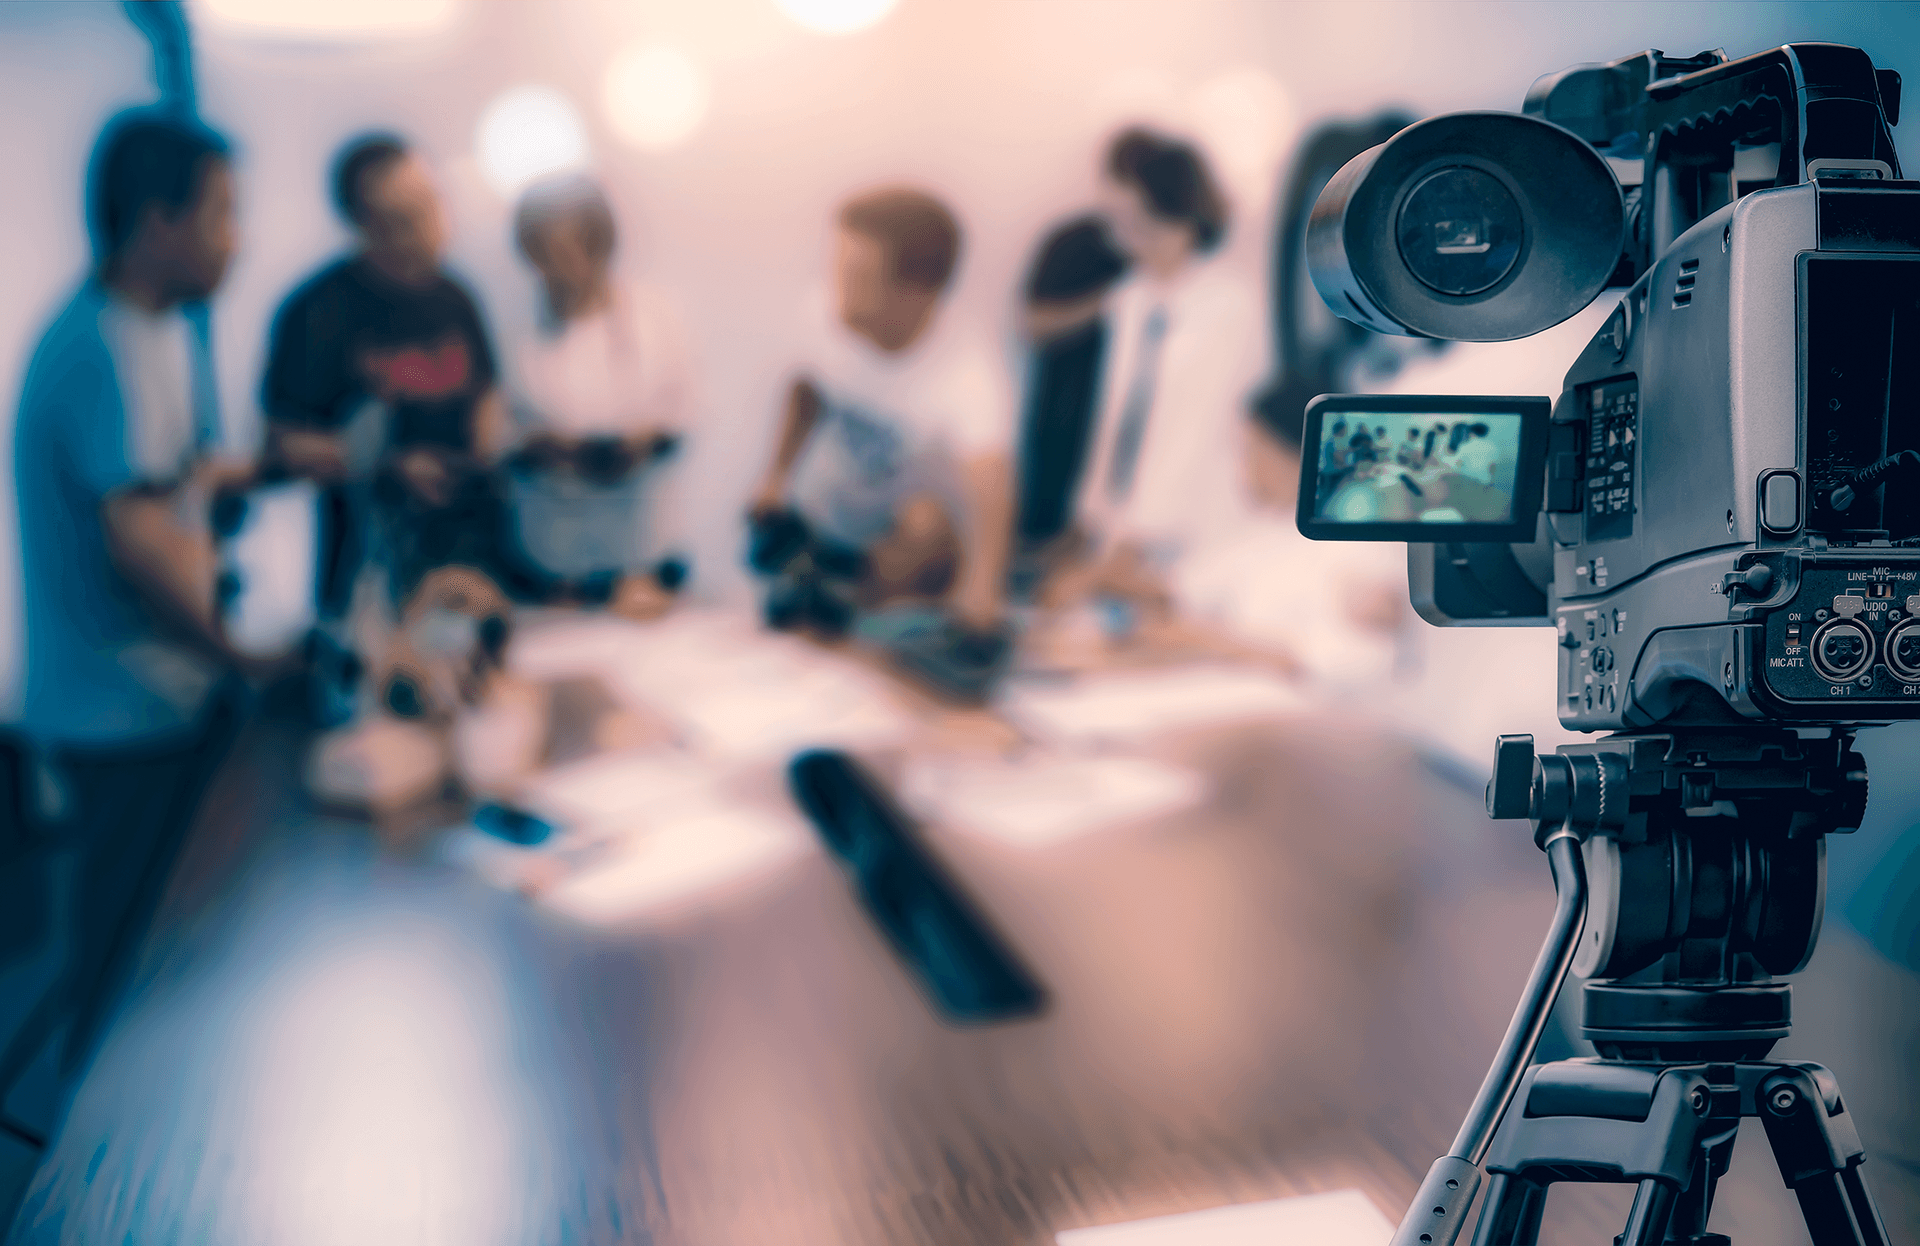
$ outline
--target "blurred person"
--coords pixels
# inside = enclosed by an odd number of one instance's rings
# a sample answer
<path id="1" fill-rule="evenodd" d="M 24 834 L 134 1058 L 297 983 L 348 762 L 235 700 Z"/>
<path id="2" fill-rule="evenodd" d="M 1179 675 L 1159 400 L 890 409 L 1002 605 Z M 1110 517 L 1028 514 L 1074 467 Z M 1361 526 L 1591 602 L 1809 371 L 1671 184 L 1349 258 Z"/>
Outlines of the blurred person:
<path id="1" fill-rule="evenodd" d="M 696 380 L 680 315 L 664 294 L 645 285 L 615 281 L 610 271 L 619 231 L 602 188 L 587 178 L 567 177 L 540 184 L 524 194 L 515 217 L 517 248 L 539 273 L 542 285 L 542 334 L 519 351 L 518 425 L 510 463 L 519 555 L 534 595 L 594 600 L 610 596 L 617 610 L 639 618 L 663 613 L 687 573 L 683 520 L 671 461 L 694 414 Z"/>
<path id="2" fill-rule="evenodd" d="M 907 601 L 938 602 L 953 620 L 955 660 L 964 666 L 989 667 L 1004 655 L 1003 606 L 1013 515 L 1011 456 L 1013 394 L 1002 357 L 986 328 L 944 298 L 960 258 L 960 224 L 940 201 L 918 189 L 896 187 L 871 191 L 847 202 L 839 213 L 833 306 L 813 308 L 799 373 L 790 386 L 771 461 L 752 497 L 753 565 L 776 579 L 768 617 L 777 626 L 809 625 L 829 634 L 850 627 L 853 611 Z M 835 584 L 852 586 L 842 598 Z"/>
<path id="3" fill-rule="evenodd" d="M 1250 400 L 1268 368 L 1263 316 L 1256 292 L 1240 273 L 1211 257 L 1227 230 L 1226 205 L 1200 153 L 1189 144 L 1142 129 L 1129 129 L 1111 142 L 1104 162 L 1107 225 L 1118 248 L 1133 264 L 1133 274 L 1111 297 L 1112 344 L 1105 363 L 1096 447 L 1078 496 L 1076 523 L 1083 545 L 1076 562 L 1054 577 L 1046 596 L 1060 606 L 1096 597 L 1163 612 L 1172 604 L 1167 577 L 1182 554 L 1245 513 L 1243 430 Z"/>
<path id="4" fill-rule="evenodd" d="M 1242 521 L 1197 548 L 1175 568 L 1169 585 L 1183 616 L 1236 644 L 1276 656 L 1309 686 L 1336 693 L 1377 692 L 1392 682 L 1409 617 L 1403 546 L 1378 543 L 1310 541 L 1298 532 L 1295 507 L 1303 466 L 1297 425 L 1258 413 L 1249 423 L 1243 472 L 1252 504 Z"/>
<path id="5" fill-rule="evenodd" d="M 1263 419 L 1285 436 L 1284 426 L 1300 424 L 1306 404 L 1319 394 L 1371 391 L 1407 363 L 1445 350 L 1451 344 L 1438 339 L 1419 339 L 1376 334 L 1333 314 L 1311 282 L 1306 251 L 1307 228 L 1315 202 L 1332 177 L 1354 157 L 1384 142 L 1416 120 L 1410 115 L 1389 111 L 1366 118 L 1318 125 L 1302 139 L 1282 179 L 1273 229 L 1273 278 L 1270 290 L 1276 371 L 1257 402 Z"/>
<path id="6" fill-rule="evenodd" d="M 1098 401 L 1101 369 L 1108 343 L 1106 296 L 1128 267 L 1097 215 L 1084 215 L 1057 226 L 1045 237 L 1024 284 L 1024 329 L 1029 355 L 1017 464 L 1018 483 L 1016 579 L 1024 584 L 1043 576 L 1069 528 L 1075 499 L 1086 464 Z"/>
<path id="7" fill-rule="evenodd" d="M 1330 474 L 1344 467 L 1347 462 L 1347 449 L 1345 442 L 1348 427 L 1344 419 L 1337 419 L 1320 451 L 1321 469 L 1323 473 Z"/>
<path id="8" fill-rule="evenodd" d="M 70 1076 L 87 1058 L 210 778 L 232 739 L 247 699 L 241 672 L 250 668 L 222 633 L 210 512 L 213 495 L 247 480 L 251 466 L 221 462 L 210 451 L 219 427 L 213 384 L 181 305 L 207 299 L 220 286 L 236 246 L 235 186 L 226 140 L 194 120 L 155 108 L 121 115 L 102 132 L 90 167 L 87 203 L 97 266 L 45 332 L 28 366 L 14 432 L 25 624 L 23 731 L 40 758 L 36 817 L 50 826 L 42 850 L 72 854 L 71 935 L 61 973 L 0 1052 L 0 1104 L 63 1020 L 69 1025 L 59 1068 Z"/>
<path id="9" fill-rule="evenodd" d="M 290 294 L 273 321 L 262 391 L 269 466 L 321 485 L 322 540 L 317 592 L 319 671 L 323 684 L 330 671 L 349 684 L 359 662 L 344 649 L 342 631 L 368 547 L 370 517 L 385 514 L 393 594 L 400 599 L 429 567 L 450 562 L 492 563 L 502 520 L 486 467 L 505 442 L 506 419 L 487 328 L 471 292 L 441 267 L 447 231 L 439 196 L 426 162 L 399 136 L 377 133 L 348 142 L 334 162 L 331 188 L 335 206 L 358 236 L 354 253 L 325 267 Z"/>
<path id="10" fill-rule="evenodd" d="M 1499 449 L 1489 434 L 1489 427 L 1483 422 L 1475 422 L 1468 427 L 1468 435 L 1463 441 L 1456 455 L 1457 470 L 1472 479 L 1491 485 L 1497 480 L 1499 466 Z"/>

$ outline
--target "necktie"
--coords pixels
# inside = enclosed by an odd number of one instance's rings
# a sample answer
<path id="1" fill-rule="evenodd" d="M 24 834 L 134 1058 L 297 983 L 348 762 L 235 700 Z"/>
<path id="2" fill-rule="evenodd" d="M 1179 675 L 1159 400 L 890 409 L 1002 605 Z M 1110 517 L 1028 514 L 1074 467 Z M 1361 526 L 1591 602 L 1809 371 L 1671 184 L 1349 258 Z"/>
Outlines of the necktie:
<path id="1" fill-rule="evenodd" d="M 1156 384 L 1159 355 L 1166 329 L 1165 307 L 1155 306 L 1148 315 L 1143 325 L 1134 374 L 1122 411 L 1106 482 L 1108 499 L 1115 504 L 1124 500 L 1132 487 L 1149 412 L 1151 408 Z"/>

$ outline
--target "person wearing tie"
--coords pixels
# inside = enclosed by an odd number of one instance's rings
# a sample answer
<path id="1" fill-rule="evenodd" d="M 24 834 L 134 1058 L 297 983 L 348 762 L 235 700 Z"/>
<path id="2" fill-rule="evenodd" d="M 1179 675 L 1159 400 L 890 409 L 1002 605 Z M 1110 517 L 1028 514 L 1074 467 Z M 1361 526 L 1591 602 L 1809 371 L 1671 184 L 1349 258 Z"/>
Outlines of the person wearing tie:
<path id="1" fill-rule="evenodd" d="M 1248 510 L 1244 442 L 1249 402 L 1267 370 L 1266 318 L 1254 285 L 1213 255 L 1226 233 L 1227 207 L 1200 152 L 1183 141 L 1135 127 L 1119 134 L 1108 147 L 1104 168 L 1105 218 L 1114 242 L 1130 261 L 1131 275 L 1113 294 L 1109 311 L 1112 339 L 1105 363 L 1094 451 L 1075 505 L 1080 554 L 1053 577 L 1044 598 L 1055 607 L 1102 599 L 1163 616 L 1172 611 L 1171 572 L 1182 556 L 1207 539 L 1230 530 Z"/>

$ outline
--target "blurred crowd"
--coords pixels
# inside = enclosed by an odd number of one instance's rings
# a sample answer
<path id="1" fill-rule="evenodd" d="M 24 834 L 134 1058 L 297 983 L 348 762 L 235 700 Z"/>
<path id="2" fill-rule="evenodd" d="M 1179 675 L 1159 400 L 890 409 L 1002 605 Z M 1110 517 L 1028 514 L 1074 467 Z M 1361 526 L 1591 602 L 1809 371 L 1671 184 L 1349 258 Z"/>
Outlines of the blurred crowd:
<path id="1" fill-rule="evenodd" d="M 12 1083 L 65 1017 L 69 1068 L 84 1060 L 108 986 L 139 934 L 213 770 L 265 688 L 284 690 L 315 728 L 358 739 L 366 767 L 399 765 L 378 723 L 446 723 L 500 695 L 516 613 L 535 608 L 601 611 L 643 622 L 674 611 L 697 579 L 678 476 L 687 445 L 703 438 L 701 356 L 667 293 L 614 275 L 624 227 L 603 188 L 587 175 L 552 176 L 524 190 L 513 217 L 513 243 L 537 278 L 537 330 L 520 341 L 496 341 L 486 309 L 444 263 L 447 228 L 434 164 L 401 134 L 350 137 L 330 161 L 330 197 L 355 242 L 286 295 L 271 323 L 259 396 L 268 427 L 257 455 L 225 455 L 208 364 L 208 321 L 243 227 L 227 140 L 183 112 L 153 107 L 119 115 L 98 138 L 85 195 L 96 260 L 37 344 L 18 403 L 16 453 L 26 630 L 24 707 L 6 758 L 19 807 L 84 844 L 72 964 L 0 1055 L 0 1088 Z M 759 470 L 740 508 L 743 557 L 765 627 L 875 649 L 939 696 L 977 705 L 1019 664 L 1078 664 L 1157 653 L 1253 660 L 1322 687 L 1382 686 L 1408 671 L 1406 581 L 1390 547 L 1307 548 L 1291 521 L 1301 470 L 1299 388 L 1352 388 L 1354 368 L 1391 372 L 1395 358 L 1354 329 L 1291 326 L 1299 353 L 1276 373 L 1268 289 L 1217 256 L 1235 220 L 1205 153 L 1182 137 L 1136 126 L 1092 153 L 1103 190 L 1039 239 L 1020 290 L 1020 349 L 951 294 L 968 226 L 940 196 L 911 184 L 852 189 L 823 231 L 832 241 L 822 297 L 805 312 L 770 444 L 728 447 Z M 306 546 L 278 550 L 312 586 L 298 630 L 264 646 L 235 630 L 238 604 L 250 590 L 223 549 L 276 497 L 308 514 Z M 1356 476 L 1379 464 L 1495 481 L 1501 451 L 1470 421 L 1387 440 L 1359 429 L 1316 470 Z M 1313 180 L 1365 135 L 1338 131 L 1313 144 L 1295 177 Z M 1294 278 L 1305 196 L 1293 194 L 1280 232 Z"/>

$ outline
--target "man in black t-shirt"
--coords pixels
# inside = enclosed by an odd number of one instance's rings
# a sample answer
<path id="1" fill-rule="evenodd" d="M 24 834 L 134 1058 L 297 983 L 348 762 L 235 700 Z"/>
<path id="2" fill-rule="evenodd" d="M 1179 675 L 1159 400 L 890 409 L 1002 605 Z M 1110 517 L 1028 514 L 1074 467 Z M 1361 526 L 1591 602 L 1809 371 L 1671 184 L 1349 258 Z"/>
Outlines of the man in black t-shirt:
<path id="1" fill-rule="evenodd" d="M 334 164 L 334 202 L 360 236 L 357 252 L 324 268 L 292 294 L 274 319 L 262 396 L 268 423 L 267 464 L 324 486 L 318 608 L 323 621 L 344 616 L 364 551 L 364 484 L 373 483 L 394 540 L 394 588 L 403 595 L 431 564 L 456 561 L 487 565 L 497 524 L 485 467 L 501 446 L 506 424 L 489 337 L 472 295 L 440 267 L 446 231 L 439 200 L 425 162 L 396 137 L 379 134 L 350 143 Z M 350 434 L 372 402 L 383 407 L 385 432 L 376 456 L 354 453 Z"/>

